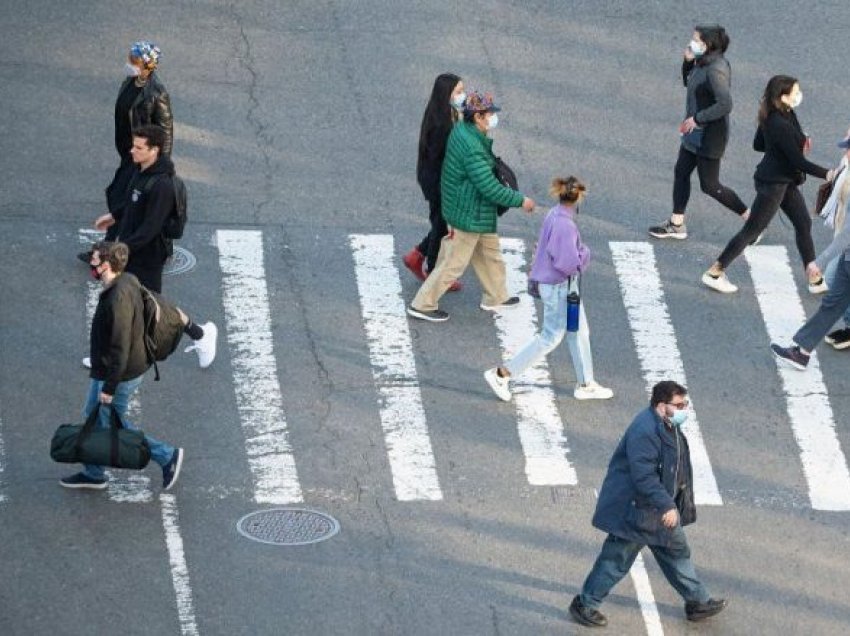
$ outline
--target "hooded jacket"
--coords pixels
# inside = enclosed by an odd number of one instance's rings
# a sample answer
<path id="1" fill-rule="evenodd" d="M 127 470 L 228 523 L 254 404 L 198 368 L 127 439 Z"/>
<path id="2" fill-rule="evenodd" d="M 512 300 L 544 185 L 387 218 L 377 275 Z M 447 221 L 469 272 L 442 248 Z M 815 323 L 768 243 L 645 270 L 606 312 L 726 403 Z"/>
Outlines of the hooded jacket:
<path id="1" fill-rule="evenodd" d="M 128 113 L 119 111 L 117 101 L 115 113 L 115 146 L 120 155 L 125 156 L 129 151 L 128 140 L 122 138 L 119 132 L 124 127 L 119 124 L 119 118 L 129 116 L 129 123 L 131 131 L 145 125 L 158 125 L 165 133 L 165 141 L 161 152 L 163 156 L 170 157 L 173 144 L 173 118 L 169 96 L 164 86 L 159 80 L 157 74 L 153 71 L 135 99 Z M 135 77 L 128 77 L 122 82 L 118 94 L 119 98 L 129 83 L 135 81 Z"/>
<path id="2" fill-rule="evenodd" d="M 700 156 L 713 159 L 720 159 L 724 154 L 729 136 L 729 116 L 732 110 L 731 85 L 731 68 L 725 57 L 719 51 L 706 54 L 697 60 L 685 60 L 682 67 L 683 83 L 687 89 L 686 110 L 686 117 L 693 117 L 698 126 L 704 130 L 701 144 L 699 149 L 683 141 L 686 149 Z"/>
<path id="3" fill-rule="evenodd" d="M 144 308 L 139 283 L 134 274 L 123 272 L 101 292 L 91 325 L 90 340 L 91 378 L 104 381 L 102 392 L 113 396 L 118 383 L 130 380 L 141 375 L 149 368 L 144 343 Z"/>

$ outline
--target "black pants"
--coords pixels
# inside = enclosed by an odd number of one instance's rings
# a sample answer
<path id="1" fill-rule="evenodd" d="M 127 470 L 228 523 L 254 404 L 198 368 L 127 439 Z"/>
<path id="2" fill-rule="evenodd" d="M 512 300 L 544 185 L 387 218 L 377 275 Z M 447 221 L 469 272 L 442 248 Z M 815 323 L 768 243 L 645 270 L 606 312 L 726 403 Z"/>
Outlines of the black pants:
<path id="1" fill-rule="evenodd" d="M 719 180 L 720 166 L 720 159 L 712 159 L 698 156 L 681 146 L 674 172 L 673 203 L 673 214 L 684 214 L 690 197 L 691 189 L 690 179 L 694 169 L 697 169 L 702 192 L 710 196 L 729 209 L 740 215 L 746 211 L 747 207 L 733 190 L 721 184 Z"/>
<path id="2" fill-rule="evenodd" d="M 435 268 L 442 238 L 448 233 L 448 228 L 445 220 L 442 215 L 441 208 L 441 200 L 438 198 L 429 202 L 430 211 L 429 216 L 431 227 L 430 231 L 418 246 L 418 250 L 427 257 L 427 263 L 428 271 L 433 271 Z"/>
<path id="3" fill-rule="evenodd" d="M 729 242 L 717 260 L 724 270 L 740 255 L 748 245 L 766 229 L 778 210 L 782 209 L 793 225 L 795 232 L 796 245 L 804 265 L 815 260 L 815 251 L 811 234 L 811 218 L 804 199 L 797 186 L 789 183 L 768 183 L 755 180 L 756 197 L 751 207 L 750 216 L 741 229 Z"/>
<path id="4" fill-rule="evenodd" d="M 134 274 L 142 285 L 149 289 L 158 293 L 162 293 L 162 280 L 164 264 L 157 267 L 135 265 L 131 259 L 128 263 L 125 271 Z"/>

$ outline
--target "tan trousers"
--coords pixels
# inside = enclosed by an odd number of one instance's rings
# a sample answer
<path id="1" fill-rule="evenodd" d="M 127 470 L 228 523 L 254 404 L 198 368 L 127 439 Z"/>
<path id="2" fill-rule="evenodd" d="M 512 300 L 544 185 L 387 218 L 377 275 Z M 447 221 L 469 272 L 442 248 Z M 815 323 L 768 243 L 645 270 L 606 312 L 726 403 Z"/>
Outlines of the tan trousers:
<path id="1" fill-rule="evenodd" d="M 432 311 L 438 308 L 438 302 L 454 280 L 458 280 L 470 263 L 483 289 L 482 303 L 488 305 L 499 305 L 509 298 L 506 286 L 506 271 L 500 248 L 498 235 L 494 233 L 473 233 L 450 228 L 448 233 L 442 240 L 437 265 L 420 288 L 410 306 L 420 311 Z"/>

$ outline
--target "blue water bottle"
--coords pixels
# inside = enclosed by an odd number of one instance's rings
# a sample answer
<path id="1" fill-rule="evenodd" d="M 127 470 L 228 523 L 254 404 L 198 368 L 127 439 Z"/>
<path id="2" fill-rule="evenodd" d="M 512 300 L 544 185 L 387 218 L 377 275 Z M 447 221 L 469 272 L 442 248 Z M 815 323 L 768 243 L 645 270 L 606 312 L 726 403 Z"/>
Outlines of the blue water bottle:
<path id="1" fill-rule="evenodd" d="M 580 298 L 579 294 L 575 289 L 567 295 L 567 331 L 572 332 L 577 332 L 579 328 L 580 310 Z"/>

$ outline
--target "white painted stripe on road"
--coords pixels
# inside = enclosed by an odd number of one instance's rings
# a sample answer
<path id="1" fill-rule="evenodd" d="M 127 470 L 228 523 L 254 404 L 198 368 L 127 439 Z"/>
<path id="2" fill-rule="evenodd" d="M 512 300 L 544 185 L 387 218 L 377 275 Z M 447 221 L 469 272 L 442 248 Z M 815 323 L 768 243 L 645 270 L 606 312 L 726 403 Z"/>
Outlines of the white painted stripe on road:
<path id="1" fill-rule="evenodd" d="M 787 366 L 776 360 L 787 401 L 787 408 L 794 435 L 800 448 L 803 471 L 808 484 L 810 502 L 815 510 L 850 511 L 850 473 L 836 433 L 833 413 L 816 354 L 813 351 L 807 370 L 802 372 Z M 745 255 L 750 267 L 757 298 L 770 339 L 785 346 L 791 343 L 791 338 L 807 319 L 798 294 L 786 248 L 782 246 L 757 246 L 747 248 Z M 766 343 L 765 355 L 769 354 Z"/>
<path id="2" fill-rule="evenodd" d="M 576 485 L 578 481 L 576 472 L 568 457 L 569 450 L 562 420 L 558 409 L 547 362 L 545 358 L 513 381 L 514 399 L 518 415 L 518 434 L 526 461 L 525 469 L 528 481 L 531 485 Z M 494 313 L 494 320 L 504 359 L 508 360 L 536 335 L 537 316 L 534 301 L 522 292 L 520 306 Z M 506 266 L 506 284 L 509 291 L 514 293 L 527 289 L 527 276 L 525 272 L 525 245 L 521 239 L 501 238 L 500 243 Z"/>
<path id="3" fill-rule="evenodd" d="M 648 390 L 662 380 L 672 380 L 687 387 L 683 364 L 664 295 L 652 245 L 645 242 L 609 242 L 612 255 L 637 352 Z M 689 396 L 691 405 L 688 420 L 682 427 L 689 441 L 694 480 L 694 491 L 695 503 L 703 505 L 722 505 L 722 501 L 697 419 L 693 398 Z"/>
<path id="4" fill-rule="evenodd" d="M 108 495 L 110 500 L 121 503 L 144 503 L 152 501 L 153 495 L 150 486 L 150 479 L 142 473 L 133 473 L 127 472 L 117 473 L 107 470 L 106 474 L 109 480 L 108 485 Z M 86 335 L 88 336 L 102 287 L 102 283 L 90 278 L 86 284 L 87 289 L 86 296 Z M 94 243 L 103 239 L 104 233 L 96 230 L 86 229 L 79 229 L 78 236 L 80 245 L 87 249 Z M 128 406 L 128 417 L 131 422 L 139 424 L 141 416 L 141 407 L 137 391 L 131 396 Z M 84 352 L 87 356 L 89 350 L 87 346 Z"/>
<path id="5" fill-rule="evenodd" d="M 398 269 L 395 265 L 394 244 L 392 235 L 354 235 L 349 236 L 352 251 L 364 325 L 368 343 L 373 377 L 379 394 L 380 415 L 396 497 L 401 501 L 424 500 L 441 500 L 442 496 L 416 372 L 414 355 Z"/>
<path id="6" fill-rule="evenodd" d="M 0 410 L 0 503 L 7 501 L 7 496 L 5 490 L 4 478 L 5 466 L 5 449 L 3 439 L 3 429 L 2 410 Z"/>
<path id="7" fill-rule="evenodd" d="M 245 230 L 218 230 L 216 236 L 222 275 L 223 298 L 238 410 L 244 434 L 250 469 L 254 478 L 254 498 L 257 503 L 284 504 L 302 502 L 302 493 L 292 449 L 289 442 L 276 361 L 274 354 L 268 293 L 265 275 L 263 238 L 261 231 Z"/>
<path id="8" fill-rule="evenodd" d="M 642 554 L 639 553 L 636 558 L 630 570 L 631 577 L 636 590 L 636 594 L 638 602 L 643 618 L 648 636 L 663 636 L 663 629 L 659 613 L 646 569 Z"/>
<path id="9" fill-rule="evenodd" d="M 162 493 L 160 497 L 163 525 L 165 533 L 166 546 L 168 551 L 173 585 L 175 593 L 181 634 L 185 636 L 197 636 L 198 632 L 193 605 L 193 599 L 187 563 L 185 557 L 182 537 L 180 531 L 177 505 L 174 495 Z"/>

